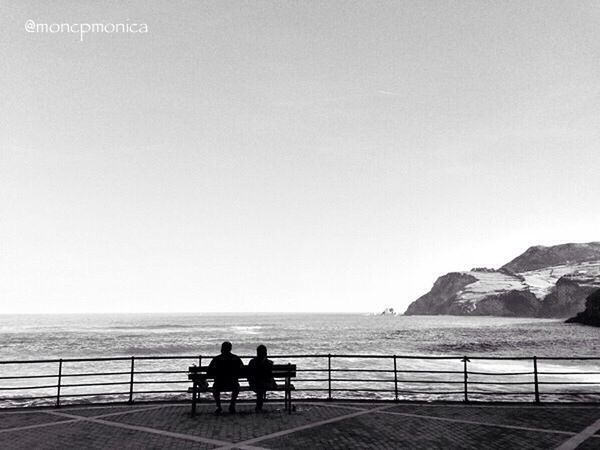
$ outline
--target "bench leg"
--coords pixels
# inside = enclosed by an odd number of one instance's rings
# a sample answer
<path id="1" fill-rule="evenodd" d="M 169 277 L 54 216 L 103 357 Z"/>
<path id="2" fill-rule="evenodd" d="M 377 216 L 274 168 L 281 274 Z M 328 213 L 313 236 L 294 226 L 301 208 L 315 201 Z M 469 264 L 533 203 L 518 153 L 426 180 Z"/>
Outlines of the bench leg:
<path id="1" fill-rule="evenodd" d="M 197 392 L 195 384 L 194 384 L 192 392 L 192 398 L 191 415 L 192 417 L 196 415 L 197 394 Z"/>
<path id="2" fill-rule="evenodd" d="M 287 388 L 284 392 L 284 410 L 287 410 Z"/>
<path id="3" fill-rule="evenodd" d="M 286 378 L 285 387 L 285 407 L 289 415 L 292 411 L 292 397 L 291 386 L 291 382 L 290 378 Z"/>

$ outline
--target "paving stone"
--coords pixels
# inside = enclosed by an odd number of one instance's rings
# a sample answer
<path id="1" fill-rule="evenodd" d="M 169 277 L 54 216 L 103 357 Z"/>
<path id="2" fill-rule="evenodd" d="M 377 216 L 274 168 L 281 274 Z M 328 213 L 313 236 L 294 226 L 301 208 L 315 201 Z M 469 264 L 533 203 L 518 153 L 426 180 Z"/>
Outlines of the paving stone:
<path id="1" fill-rule="evenodd" d="M 42 412 L 33 412 L 29 413 L 0 414 L 0 430 L 46 423 L 68 420 L 68 419 L 50 415 Z"/>
<path id="2" fill-rule="evenodd" d="M 394 403 L 389 403 L 381 402 L 377 403 L 347 402 L 340 402 L 334 401 L 330 402 L 326 401 L 312 402 L 306 402 L 298 399 L 298 402 L 294 402 L 295 405 L 314 405 L 316 404 L 328 406 L 345 407 L 348 409 L 353 408 L 366 409 L 370 409 L 379 408 L 383 406 L 390 406 Z"/>
<path id="3" fill-rule="evenodd" d="M 308 405 L 297 405 L 296 412 L 290 415 L 284 411 L 281 406 L 271 405 L 265 406 L 265 412 L 256 415 L 253 405 L 239 405 L 237 414 L 231 415 L 226 412 L 227 408 L 225 403 L 224 413 L 218 417 L 213 414 L 214 406 L 203 405 L 196 417 L 190 417 L 190 409 L 188 405 L 182 406 L 175 406 L 129 414 L 121 416 L 113 416 L 107 419 L 114 422 L 148 426 L 167 431 L 194 435 L 231 442 L 238 442 L 283 430 L 351 413 L 349 409 L 332 406 Z"/>
<path id="4" fill-rule="evenodd" d="M 491 427 L 471 425 L 460 425 L 435 421 L 425 422 L 419 419 L 379 414 L 369 414 L 290 434 L 279 438 L 259 442 L 255 445 L 276 449 L 302 449 L 306 448 L 319 449 L 397 449 L 401 448 L 422 449 L 451 449 L 455 448 L 470 449 L 495 449 L 502 450 L 514 448 L 525 449 L 552 448 L 564 441 L 566 436 L 541 432 L 537 433 L 507 430 L 500 430 Z"/>
<path id="5" fill-rule="evenodd" d="M 63 408 L 52 410 L 64 413 L 85 417 L 101 416 L 101 415 L 117 413 L 124 413 L 133 410 L 150 408 L 154 406 L 142 405 L 134 406 L 126 405 L 128 406 L 110 407 L 92 407 L 83 409 L 79 408 L 73 409 Z"/>
<path id="6" fill-rule="evenodd" d="M 218 446 L 189 440 L 193 437 L 240 444 L 249 439 L 260 438 L 254 445 L 265 448 L 300 449 L 308 448 L 320 449 L 477 448 L 501 449 L 516 448 L 553 448 L 569 439 L 570 435 L 554 433 L 552 429 L 577 433 L 600 418 L 600 406 L 542 406 L 538 407 L 425 404 L 329 403 L 296 402 L 297 411 L 289 416 L 283 409 L 281 404 L 267 404 L 267 413 L 255 415 L 252 404 L 240 404 L 236 416 L 224 413 L 220 416 L 213 415 L 214 405 L 200 404 L 198 416 L 191 418 L 189 404 L 157 404 L 84 407 L 65 407 L 57 410 L 0 411 L 0 449 L 39 449 L 208 449 Z M 480 425 L 441 421 L 429 418 L 410 417 L 369 410 L 384 406 L 385 410 L 430 416 L 484 422 Z M 144 430 L 131 430 L 120 427 L 124 425 L 140 426 L 160 432 L 176 433 L 188 438 L 161 435 Z M 600 437 L 591 437 L 579 447 L 585 449 L 600 449 Z M 82 419 L 71 423 L 57 423 L 68 419 L 48 413 L 58 411 L 78 416 Z M 493 424 L 524 426 L 543 429 L 548 431 L 529 431 L 500 428 Z M 106 414 L 116 414 L 102 419 L 104 423 L 86 421 L 85 419 Z M 277 437 L 267 437 L 271 434 L 307 426 L 306 428 Z M 17 431 L 2 431 L 10 428 L 40 424 L 40 427 Z M 367 411 L 361 416 L 339 419 L 349 414 L 359 413 L 362 409 Z M 325 424 L 317 423 L 331 419 L 335 421 Z"/>
<path id="7" fill-rule="evenodd" d="M 481 422 L 556 430 L 563 431 L 578 432 L 600 418 L 600 407 L 588 407 L 580 408 L 535 406 L 519 407 L 501 407 L 445 405 L 434 406 L 400 405 L 387 410 L 398 412 Z"/>
<path id="8" fill-rule="evenodd" d="M 83 421 L 73 423 L 5 433 L 0 434 L 0 447 L 13 450 L 28 449 L 58 450 L 83 449 L 126 449 L 130 450 L 163 449 L 207 449 L 216 448 L 213 445 L 187 441 L 182 439 L 160 436 L 139 431 L 121 429 L 101 424 Z"/>
<path id="9" fill-rule="evenodd" d="M 591 437 L 585 441 L 577 447 L 577 450 L 599 450 L 600 448 L 600 438 L 598 437 Z"/>

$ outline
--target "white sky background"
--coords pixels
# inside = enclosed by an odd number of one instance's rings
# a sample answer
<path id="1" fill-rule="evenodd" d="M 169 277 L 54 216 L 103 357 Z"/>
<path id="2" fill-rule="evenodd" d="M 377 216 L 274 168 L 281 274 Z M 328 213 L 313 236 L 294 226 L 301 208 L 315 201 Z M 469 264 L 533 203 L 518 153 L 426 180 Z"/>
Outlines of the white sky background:
<path id="1" fill-rule="evenodd" d="M 126 2 L 1 0 L 0 15 L 0 312 L 309 311 L 378 311 L 389 305 L 402 310 L 445 272 L 480 266 L 500 266 L 531 245 L 600 240 L 600 3 L 595 1 L 414 1 L 218 1 Z M 76 34 L 26 34 L 25 20 L 50 23 L 147 22 L 149 34 L 88 34 L 82 43 Z"/>

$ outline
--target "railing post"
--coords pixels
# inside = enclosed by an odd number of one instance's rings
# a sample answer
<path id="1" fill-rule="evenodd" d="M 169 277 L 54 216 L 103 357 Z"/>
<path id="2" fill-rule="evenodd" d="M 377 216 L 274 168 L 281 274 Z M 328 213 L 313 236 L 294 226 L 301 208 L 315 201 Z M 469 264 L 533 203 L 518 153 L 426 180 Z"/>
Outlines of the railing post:
<path id="1" fill-rule="evenodd" d="M 129 400 L 130 405 L 133 401 L 134 378 L 134 370 L 135 358 L 133 355 L 131 358 L 131 364 L 130 381 Z"/>
<path id="2" fill-rule="evenodd" d="M 538 403 L 540 402 L 539 383 L 538 379 L 537 358 L 535 355 L 533 358 L 534 377 L 535 397 L 535 402 Z"/>
<path id="3" fill-rule="evenodd" d="M 57 388 L 57 392 L 56 407 L 60 407 L 60 400 L 61 388 L 62 370 L 62 366 L 63 362 L 62 358 L 60 359 L 59 360 L 58 377 Z"/>
<path id="4" fill-rule="evenodd" d="M 397 367 L 397 357 L 395 354 L 393 358 L 394 364 L 394 380 L 395 400 L 396 402 L 399 400 L 398 393 L 398 386 Z"/>
<path id="5" fill-rule="evenodd" d="M 464 374 L 464 402 L 468 402 L 468 377 L 467 364 L 469 360 L 466 355 L 461 359 L 463 360 Z"/>
<path id="6" fill-rule="evenodd" d="M 292 397 L 291 386 L 291 379 L 288 375 L 288 377 L 286 377 L 286 392 L 285 394 L 287 398 L 287 410 L 288 414 L 291 414 L 292 410 L 292 400 L 291 395 Z M 292 373 L 291 372 L 291 363 L 288 362 L 287 369 L 288 374 Z"/>
<path id="7" fill-rule="evenodd" d="M 332 388 L 331 383 L 332 385 L 331 377 L 332 379 L 331 372 L 331 354 L 328 354 L 328 400 L 332 400 Z"/>
<path id="8" fill-rule="evenodd" d="M 203 356 L 199 355 L 198 360 L 198 367 L 201 367 L 202 365 L 202 357 Z"/>

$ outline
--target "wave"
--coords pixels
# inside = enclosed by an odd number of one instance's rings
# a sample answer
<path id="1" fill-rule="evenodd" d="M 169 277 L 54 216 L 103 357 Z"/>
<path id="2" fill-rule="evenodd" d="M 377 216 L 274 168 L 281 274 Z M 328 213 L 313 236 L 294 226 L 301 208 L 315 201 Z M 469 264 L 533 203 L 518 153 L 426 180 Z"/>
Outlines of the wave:
<path id="1" fill-rule="evenodd" d="M 436 344 L 428 347 L 429 349 L 442 354 L 463 354 L 484 353 L 495 352 L 506 349 L 506 343 L 490 342 L 467 342 L 469 343 Z"/>
<path id="2" fill-rule="evenodd" d="M 239 334 L 259 334 L 260 330 L 264 327 L 260 326 L 231 326 L 230 329 L 233 332 Z"/>
<path id="3" fill-rule="evenodd" d="M 119 330 L 130 330 L 134 329 L 141 330 L 151 330 L 174 329 L 189 329 L 198 327 L 195 325 L 170 324 L 147 325 L 143 326 L 137 324 L 131 325 L 109 326 L 104 329 Z"/>
<path id="4" fill-rule="evenodd" d="M 167 345 L 149 346 L 145 347 L 141 346 L 128 346 L 123 349 L 123 353 L 129 355 L 159 355 L 166 354 L 170 355 L 185 354 L 189 355 L 199 353 L 198 345 L 175 345 Z"/>

